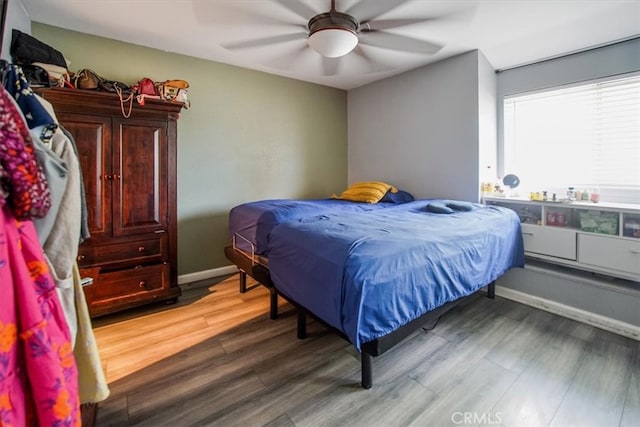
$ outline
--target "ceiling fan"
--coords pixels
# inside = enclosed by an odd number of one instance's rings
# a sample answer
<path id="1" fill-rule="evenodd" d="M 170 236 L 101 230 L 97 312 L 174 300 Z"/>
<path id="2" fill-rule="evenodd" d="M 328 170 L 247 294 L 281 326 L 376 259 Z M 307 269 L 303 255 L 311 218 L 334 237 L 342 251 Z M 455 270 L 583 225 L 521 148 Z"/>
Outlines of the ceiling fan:
<path id="1" fill-rule="evenodd" d="M 297 53 L 309 48 L 321 55 L 324 75 L 333 75 L 337 72 L 340 60 L 343 56 L 354 54 L 372 64 L 371 69 L 376 70 L 371 57 L 362 46 L 423 55 L 433 55 L 442 48 L 443 44 L 427 41 L 422 39 L 387 31 L 401 27 L 433 21 L 445 17 L 441 16 L 394 18 L 386 19 L 380 18 L 410 0 L 359 1 L 342 12 L 336 9 L 336 0 L 331 0 L 329 12 L 318 13 L 301 0 L 272 0 L 303 19 L 306 25 L 296 25 L 296 32 L 264 37 L 238 42 L 226 43 L 221 46 L 229 50 L 237 50 L 261 47 L 306 39 L 306 43 L 299 46 Z"/>

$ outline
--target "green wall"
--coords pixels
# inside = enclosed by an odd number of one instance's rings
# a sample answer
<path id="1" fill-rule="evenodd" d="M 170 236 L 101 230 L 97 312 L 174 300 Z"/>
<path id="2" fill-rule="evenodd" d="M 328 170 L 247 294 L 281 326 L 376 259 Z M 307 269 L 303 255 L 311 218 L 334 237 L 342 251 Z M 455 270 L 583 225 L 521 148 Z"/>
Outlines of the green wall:
<path id="1" fill-rule="evenodd" d="M 184 79 L 190 82 L 189 98 L 193 107 L 182 112 L 178 124 L 178 189 L 179 275 L 204 271 L 228 265 L 222 249 L 227 243 L 228 211 L 237 204 L 248 201 L 273 198 L 303 198 L 324 197 L 343 191 L 347 183 L 347 95 L 345 91 L 250 70 L 85 34 L 32 22 L 32 36 L 60 50 L 71 63 L 70 69 L 91 68 L 103 77 L 133 84 L 145 76 L 157 81 L 169 79 Z"/>

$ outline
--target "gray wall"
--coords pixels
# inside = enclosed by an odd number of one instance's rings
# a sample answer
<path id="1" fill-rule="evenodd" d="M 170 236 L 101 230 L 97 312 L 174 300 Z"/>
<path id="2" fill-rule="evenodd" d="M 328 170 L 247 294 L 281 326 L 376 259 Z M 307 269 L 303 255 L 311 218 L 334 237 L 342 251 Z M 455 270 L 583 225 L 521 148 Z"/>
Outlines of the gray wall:
<path id="1" fill-rule="evenodd" d="M 484 55 L 480 54 L 478 64 L 478 100 L 479 110 L 478 115 L 479 131 L 478 176 L 481 182 L 487 180 L 494 179 L 497 169 L 497 130 L 496 126 L 497 120 L 497 80 L 495 71 Z"/>
<path id="2" fill-rule="evenodd" d="M 379 180 L 386 181 L 410 192 L 418 198 L 438 197 L 477 201 L 479 196 L 479 165 L 482 140 L 495 147 L 495 74 L 486 71 L 492 68 L 478 50 L 467 53 L 389 78 L 349 91 L 348 98 L 349 135 L 348 178 L 350 183 L 362 180 Z"/>
<path id="3" fill-rule="evenodd" d="M 497 291 L 498 295 L 510 296 L 503 293 L 503 289 L 517 291 L 524 294 L 540 298 L 615 320 L 640 327 L 640 299 L 637 288 L 627 281 L 620 279 L 613 279 L 589 273 L 541 263 L 529 263 L 526 269 L 512 269 L 497 281 Z"/>
<path id="4" fill-rule="evenodd" d="M 71 63 L 71 69 L 91 68 L 104 77 L 132 84 L 145 76 L 157 81 L 184 79 L 190 83 L 189 96 L 193 107 L 182 112 L 178 124 L 178 270 L 179 275 L 202 272 L 229 265 L 222 248 L 227 244 L 228 212 L 237 203 L 261 199 L 326 197 L 344 190 L 347 183 L 347 95 L 345 91 L 259 72 L 71 31 L 33 22 L 33 36 L 61 51 Z"/>
<path id="5" fill-rule="evenodd" d="M 640 71 L 640 38 L 629 41 L 577 54 L 509 70 L 499 73 L 497 83 L 499 129 L 499 150 L 502 143 L 502 107 L 503 97 L 507 95 L 636 71 Z M 576 272 L 573 276 L 570 269 L 566 271 L 567 278 L 553 274 L 553 267 L 546 274 L 543 268 L 512 271 L 497 282 L 501 286 L 531 295 L 555 301 L 565 305 L 605 316 L 640 327 L 640 296 L 637 291 L 629 292 L 624 288 L 615 288 L 608 279 L 593 278 L 585 281 L 583 274 Z"/>

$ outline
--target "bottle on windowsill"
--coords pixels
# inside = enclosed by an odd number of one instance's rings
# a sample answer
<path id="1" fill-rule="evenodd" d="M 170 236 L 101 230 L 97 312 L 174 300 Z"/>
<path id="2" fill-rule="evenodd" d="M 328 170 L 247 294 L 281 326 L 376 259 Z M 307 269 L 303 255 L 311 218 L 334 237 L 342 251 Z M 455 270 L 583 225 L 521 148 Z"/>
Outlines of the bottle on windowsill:
<path id="1" fill-rule="evenodd" d="M 494 196 L 495 183 L 493 179 L 493 173 L 492 169 L 490 165 L 488 165 L 483 175 L 483 180 L 481 186 L 481 192 L 483 196 Z"/>
<path id="2" fill-rule="evenodd" d="M 576 190 L 575 191 L 575 200 L 578 201 L 582 201 L 583 190 L 579 189 L 578 189 Z"/>

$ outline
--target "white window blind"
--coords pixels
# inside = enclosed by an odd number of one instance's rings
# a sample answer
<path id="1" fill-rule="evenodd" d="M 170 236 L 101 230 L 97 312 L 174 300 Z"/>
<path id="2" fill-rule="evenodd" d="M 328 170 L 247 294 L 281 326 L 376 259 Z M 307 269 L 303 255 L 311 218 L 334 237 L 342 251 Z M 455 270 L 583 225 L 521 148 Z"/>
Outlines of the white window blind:
<path id="1" fill-rule="evenodd" d="M 579 187 L 593 187 L 635 191 L 640 190 L 640 74 L 603 81 L 508 97 L 504 101 L 504 165 L 506 173 L 515 173 L 530 191 L 572 186 Z"/>

